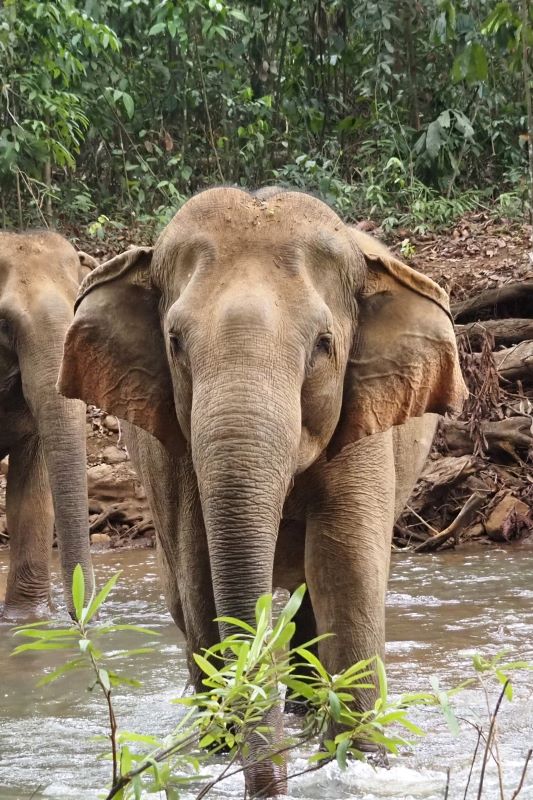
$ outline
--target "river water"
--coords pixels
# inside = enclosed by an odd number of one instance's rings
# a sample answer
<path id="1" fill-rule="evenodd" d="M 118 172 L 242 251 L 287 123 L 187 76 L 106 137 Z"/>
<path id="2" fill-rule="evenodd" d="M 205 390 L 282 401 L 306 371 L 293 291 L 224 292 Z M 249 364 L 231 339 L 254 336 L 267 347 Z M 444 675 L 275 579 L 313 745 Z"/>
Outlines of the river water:
<path id="1" fill-rule="evenodd" d="M 524 545 L 506 549 L 481 549 L 418 557 L 398 554 L 393 556 L 387 619 L 387 662 L 391 694 L 412 690 L 430 690 L 430 675 L 438 675 L 442 687 L 449 688 L 471 674 L 471 653 L 491 655 L 507 647 L 511 656 L 533 661 L 533 547 Z M 85 690 L 88 675 L 76 672 L 48 686 L 36 688 L 37 679 L 47 670 L 62 662 L 62 653 L 28 653 L 13 658 L 9 655 L 15 643 L 10 626 L 0 623 L 0 800 L 40 798 L 96 800 L 107 783 L 110 764 L 97 758 L 106 746 L 90 737 L 106 732 L 106 714 L 99 696 Z M 120 729 L 161 735 L 173 729 L 179 708 L 169 702 L 182 693 L 186 680 L 183 641 L 168 615 L 159 588 L 153 550 L 96 553 L 94 560 L 98 587 L 118 569 L 124 570 L 118 586 L 109 597 L 103 619 L 147 625 L 160 633 L 154 652 L 120 664 L 143 681 L 143 688 L 116 693 L 115 704 Z M 412 751 L 392 760 L 389 769 L 376 769 L 369 764 L 351 763 L 343 773 L 334 764 L 289 782 L 289 797 L 301 800 L 444 800 L 447 768 L 450 772 L 448 800 L 462 800 L 477 734 L 465 721 L 459 739 L 452 736 L 438 711 L 419 711 L 415 719 L 430 735 L 419 741 Z M 515 695 L 512 703 L 504 703 L 498 718 L 501 760 L 504 766 L 505 798 L 511 797 L 519 779 L 527 750 L 533 745 L 533 673 L 519 673 L 514 680 Z M 478 688 L 465 691 L 453 704 L 461 719 L 486 720 L 485 696 Z M 236 776 L 220 786 L 213 798 L 242 798 L 244 785 Z M 489 768 L 483 794 L 484 800 L 500 800 L 496 770 Z M 136 634 L 124 633 L 114 638 L 117 648 L 146 645 Z M 8 552 L 0 550 L 0 598 L 4 590 Z M 519 798 L 533 799 L 533 763 Z M 295 757 L 289 765 L 289 773 L 302 770 L 304 759 Z M 477 782 L 474 777 L 468 798 L 477 798 Z M 492 691 L 493 704 L 499 692 Z"/>

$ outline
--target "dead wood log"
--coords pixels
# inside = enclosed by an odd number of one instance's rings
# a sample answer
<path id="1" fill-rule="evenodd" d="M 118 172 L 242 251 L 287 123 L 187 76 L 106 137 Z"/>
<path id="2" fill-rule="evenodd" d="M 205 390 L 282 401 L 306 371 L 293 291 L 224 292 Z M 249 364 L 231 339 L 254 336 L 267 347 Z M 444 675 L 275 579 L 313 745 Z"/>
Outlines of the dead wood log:
<path id="1" fill-rule="evenodd" d="M 427 462 L 423 470 L 420 480 L 434 488 L 438 486 L 448 485 L 475 472 L 477 467 L 476 459 L 466 454 L 460 457 L 449 456 L 440 458 L 434 461 Z"/>
<path id="2" fill-rule="evenodd" d="M 499 375 L 507 380 L 520 380 L 526 382 L 533 380 L 533 341 L 523 341 L 513 347 L 499 351 L 493 353 L 495 363 Z"/>
<path id="3" fill-rule="evenodd" d="M 511 455 L 516 461 L 520 462 L 519 453 L 527 453 L 533 446 L 532 418 L 528 416 L 517 416 L 501 420 L 481 422 L 481 432 L 486 444 L 489 454 L 500 455 L 504 453 Z M 445 420 L 443 427 L 443 436 L 447 449 L 464 458 L 474 451 L 474 443 L 470 436 L 468 422 L 459 422 L 452 420 Z"/>
<path id="4" fill-rule="evenodd" d="M 521 281 L 505 284 L 496 288 L 488 290 L 472 298 L 451 305 L 452 314 L 456 322 L 466 322 L 475 321 L 481 313 L 490 310 L 490 317 L 505 316 L 533 317 L 533 278 L 528 278 Z"/>
<path id="5" fill-rule="evenodd" d="M 496 319 L 472 322 L 467 324 L 459 324 L 455 326 L 456 334 L 467 334 L 471 345 L 473 348 L 481 346 L 487 333 L 491 335 L 497 345 L 512 345 L 529 339 L 533 339 L 533 318 L 531 319 Z"/>
<path id="6" fill-rule="evenodd" d="M 481 507 L 487 501 L 484 495 L 474 493 L 467 501 L 457 516 L 447 528 L 414 547 L 413 551 L 419 553 L 433 552 L 439 548 L 453 537 L 455 544 L 458 544 L 461 531 L 468 527 L 474 516 Z"/>
<path id="7" fill-rule="evenodd" d="M 459 482 L 463 481 L 476 472 L 479 467 L 479 460 L 472 455 L 466 454 L 459 457 L 454 456 L 456 455 L 440 457 L 436 460 L 428 461 L 410 498 L 404 514 L 417 516 L 428 507 L 435 508 L 440 507 L 452 487 Z M 403 514 L 397 522 L 401 524 L 405 519 Z"/>

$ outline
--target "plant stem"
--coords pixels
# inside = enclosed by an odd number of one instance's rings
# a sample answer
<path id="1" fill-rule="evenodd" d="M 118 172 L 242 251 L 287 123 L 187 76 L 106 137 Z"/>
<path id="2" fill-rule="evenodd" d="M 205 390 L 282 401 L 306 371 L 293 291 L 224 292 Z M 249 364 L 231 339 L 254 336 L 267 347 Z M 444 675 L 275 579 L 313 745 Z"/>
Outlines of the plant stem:
<path id="1" fill-rule="evenodd" d="M 533 753 L 533 749 L 530 749 L 527 754 L 526 758 L 519 783 L 517 787 L 510 800 L 514 800 L 517 798 L 523 787 L 524 782 L 529 762 L 531 758 Z"/>
<path id="2" fill-rule="evenodd" d="M 482 732 L 481 728 L 477 727 L 478 736 L 473 756 L 471 761 L 470 768 L 464 793 L 463 800 L 466 800 L 471 779 L 477 755 L 481 741 L 482 736 Z"/>
<path id="3" fill-rule="evenodd" d="M 496 719 L 498 713 L 505 694 L 505 691 L 509 683 L 508 679 L 504 685 L 497 702 L 493 713 L 491 717 L 490 725 L 485 749 L 483 759 L 478 790 L 477 800 L 481 800 L 483 791 L 484 778 L 490 749 L 490 745 L 494 731 Z"/>

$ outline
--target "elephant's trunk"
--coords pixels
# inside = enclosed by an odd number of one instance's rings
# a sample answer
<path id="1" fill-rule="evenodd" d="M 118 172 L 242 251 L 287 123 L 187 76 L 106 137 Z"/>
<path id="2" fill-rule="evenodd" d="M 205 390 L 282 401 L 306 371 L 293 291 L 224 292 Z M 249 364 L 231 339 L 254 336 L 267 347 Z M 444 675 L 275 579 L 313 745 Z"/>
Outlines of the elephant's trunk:
<path id="1" fill-rule="evenodd" d="M 63 342 L 72 314 L 70 308 L 60 303 L 50 304 L 44 303 L 21 328 L 17 347 L 20 361 L 23 394 L 35 420 L 45 459 L 53 501 L 55 522 L 67 608 L 73 613 L 71 590 L 73 568 L 80 562 L 83 569 L 87 597 L 93 588 L 93 573 L 91 564 L 88 519 L 85 413 L 85 405 L 79 401 L 67 399 L 58 394 L 56 386 L 62 355 Z"/>
<path id="2" fill-rule="evenodd" d="M 237 617 L 253 624 L 255 604 L 259 595 L 272 592 L 274 554 L 284 501 L 295 467 L 300 427 L 299 395 L 296 391 L 292 405 L 287 403 L 289 379 L 271 361 L 266 369 L 246 367 L 246 354 L 241 352 L 237 366 L 232 371 L 226 358 L 224 373 L 212 381 L 207 380 L 193 390 L 192 447 L 207 534 L 217 615 Z M 248 789 L 252 795 L 272 796 L 284 790 L 286 770 L 268 761 L 253 764 L 264 754 L 265 740 L 258 736 L 251 736 L 249 766 L 246 772 Z M 281 708 L 275 708 L 264 722 L 272 729 L 267 748 L 280 741 L 282 733 Z M 231 632 L 230 626 L 221 625 L 221 637 Z"/>

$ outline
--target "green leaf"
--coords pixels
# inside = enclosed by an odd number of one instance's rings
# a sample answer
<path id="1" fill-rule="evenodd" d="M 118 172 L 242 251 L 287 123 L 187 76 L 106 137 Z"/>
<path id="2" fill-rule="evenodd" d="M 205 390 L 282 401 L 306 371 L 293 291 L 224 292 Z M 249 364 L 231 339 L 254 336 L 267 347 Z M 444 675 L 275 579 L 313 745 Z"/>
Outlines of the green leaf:
<path id="1" fill-rule="evenodd" d="M 248 19 L 244 13 L 238 9 L 232 8 L 228 8 L 228 14 L 240 21 L 247 22 L 248 22 Z"/>
<path id="2" fill-rule="evenodd" d="M 85 594 L 85 587 L 83 571 L 81 565 L 77 564 L 73 572 L 72 583 L 72 597 L 76 618 L 80 621 L 82 616 Z"/>
<path id="3" fill-rule="evenodd" d="M 258 630 L 262 622 L 270 617 L 272 604 L 272 595 L 264 594 L 257 599 L 255 610 L 255 616 Z"/>
<path id="4" fill-rule="evenodd" d="M 381 702 L 383 707 L 386 706 L 388 698 L 388 684 L 386 672 L 384 664 L 382 660 L 378 657 L 376 660 L 376 671 L 378 680 L 378 684 Z"/>
<path id="5" fill-rule="evenodd" d="M 320 677 L 325 681 L 329 682 L 329 676 L 326 670 L 322 664 L 319 660 L 311 651 L 306 649 L 302 647 L 297 647 L 294 652 L 301 656 L 309 663 L 314 667 Z"/>
<path id="6" fill-rule="evenodd" d="M 130 119 L 132 119 L 134 112 L 134 102 L 132 97 L 128 93 L 124 92 L 122 94 L 122 101 L 127 114 Z"/>
<path id="7" fill-rule="evenodd" d="M 148 744 L 152 747 L 161 747 L 161 741 L 157 738 L 153 736 L 135 733 L 136 732 L 121 731 L 117 736 L 117 740 L 119 743 L 130 742 L 136 742 Z"/>
<path id="8" fill-rule="evenodd" d="M 13 636 L 21 636 L 43 640 L 53 639 L 76 638 L 80 635 L 78 630 L 74 629 L 60 629 L 42 630 L 26 629 L 22 628 L 15 631 Z"/>
<path id="9" fill-rule="evenodd" d="M 65 674 L 80 668 L 86 667 L 86 661 L 82 658 L 76 658 L 62 665 L 39 680 L 37 684 L 38 687 L 46 685 L 54 681 Z"/>
<path id="10" fill-rule="evenodd" d="M 505 687 L 504 692 L 505 696 L 507 700 L 512 701 L 513 695 L 513 690 L 512 685 L 508 676 L 500 669 L 496 669 L 495 674 L 498 681 Z"/>
<path id="11" fill-rule="evenodd" d="M 426 133 L 425 147 L 428 154 L 432 159 L 436 159 L 440 150 L 440 149 L 445 141 L 445 137 L 443 134 L 443 130 L 439 121 L 435 120 L 429 124 Z"/>
<path id="12" fill-rule="evenodd" d="M 68 643 L 52 642 L 44 642 L 31 642 L 17 647 L 12 651 L 12 655 L 16 655 L 23 652 L 30 651 L 48 651 L 66 649 L 70 649 L 72 645 Z"/>
<path id="13" fill-rule="evenodd" d="M 205 658 L 201 655 L 193 652 L 193 657 L 195 661 L 202 671 L 210 677 L 212 677 L 219 674 L 218 670 Z"/>
<path id="14" fill-rule="evenodd" d="M 123 571 L 119 571 L 112 576 L 98 593 L 91 601 L 88 607 L 84 612 L 82 616 L 82 622 L 87 623 L 90 621 L 105 601 L 110 592 L 114 587 L 118 579 Z"/>
<path id="15" fill-rule="evenodd" d="M 250 646 L 248 642 L 245 642 L 240 648 L 235 668 L 235 681 L 238 682 L 241 680 L 247 661 L 250 649 Z"/>
<path id="16" fill-rule="evenodd" d="M 451 121 L 450 112 L 447 108 L 445 111 L 441 112 L 437 120 L 440 124 L 442 128 L 449 128 Z"/>
<path id="17" fill-rule="evenodd" d="M 295 695 L 299 695 L 309 700 L 315 697 L 315 689 L 310 685 L 291 676 L 289 677 L 282 678 L 282 683 L 288 687 Z"/>
<path id="18" fill-rule="evenodd" d="M 234 617 L 224 616 L 215 618 L 215 622 L 221 622 L 225 623 L 234 627 L 238 627 L 248 632 L 254 636 L 256 632 L 252 626 L 245 622 Z"/>
<path id="19" fill-rule="evenodd" d="M 165 30 L 167 26 L 167 22 L 157 22 L 150 28 L 148 32 L 148 36 L 154 36 L 160 33 Z"/>
<path id="20" fill-rule="evenodd" d="M 341 713 L 341 704 L 338 697 L 333 691 L 329 690 L 328 694 L 328 698 L 330 711 L 334 721 L 339 722 Z"/>
<path id="21" fill-rule="evenodd" d="M 305 582 L 295 590 L 284 607 L 280 615 L 284 620 L 288 621 L 292 620 L 300 608 L 307 589 Z"/>
<path id="22" fill-rule="evenodd" d="M 347 767 L 347 754 L 350 747 L 350 739 L 346 738 L 337 745 L 335 754 L 336 760 L 338 765 L 341 770 L 345 770 Z"/>
<path id="23" fill-rule="evenodd" d="M 98 671 L 98 677 L 104 689 L 109 693 L 111 686 L 109 675 L 106 669 L 100 668 Z"/>

